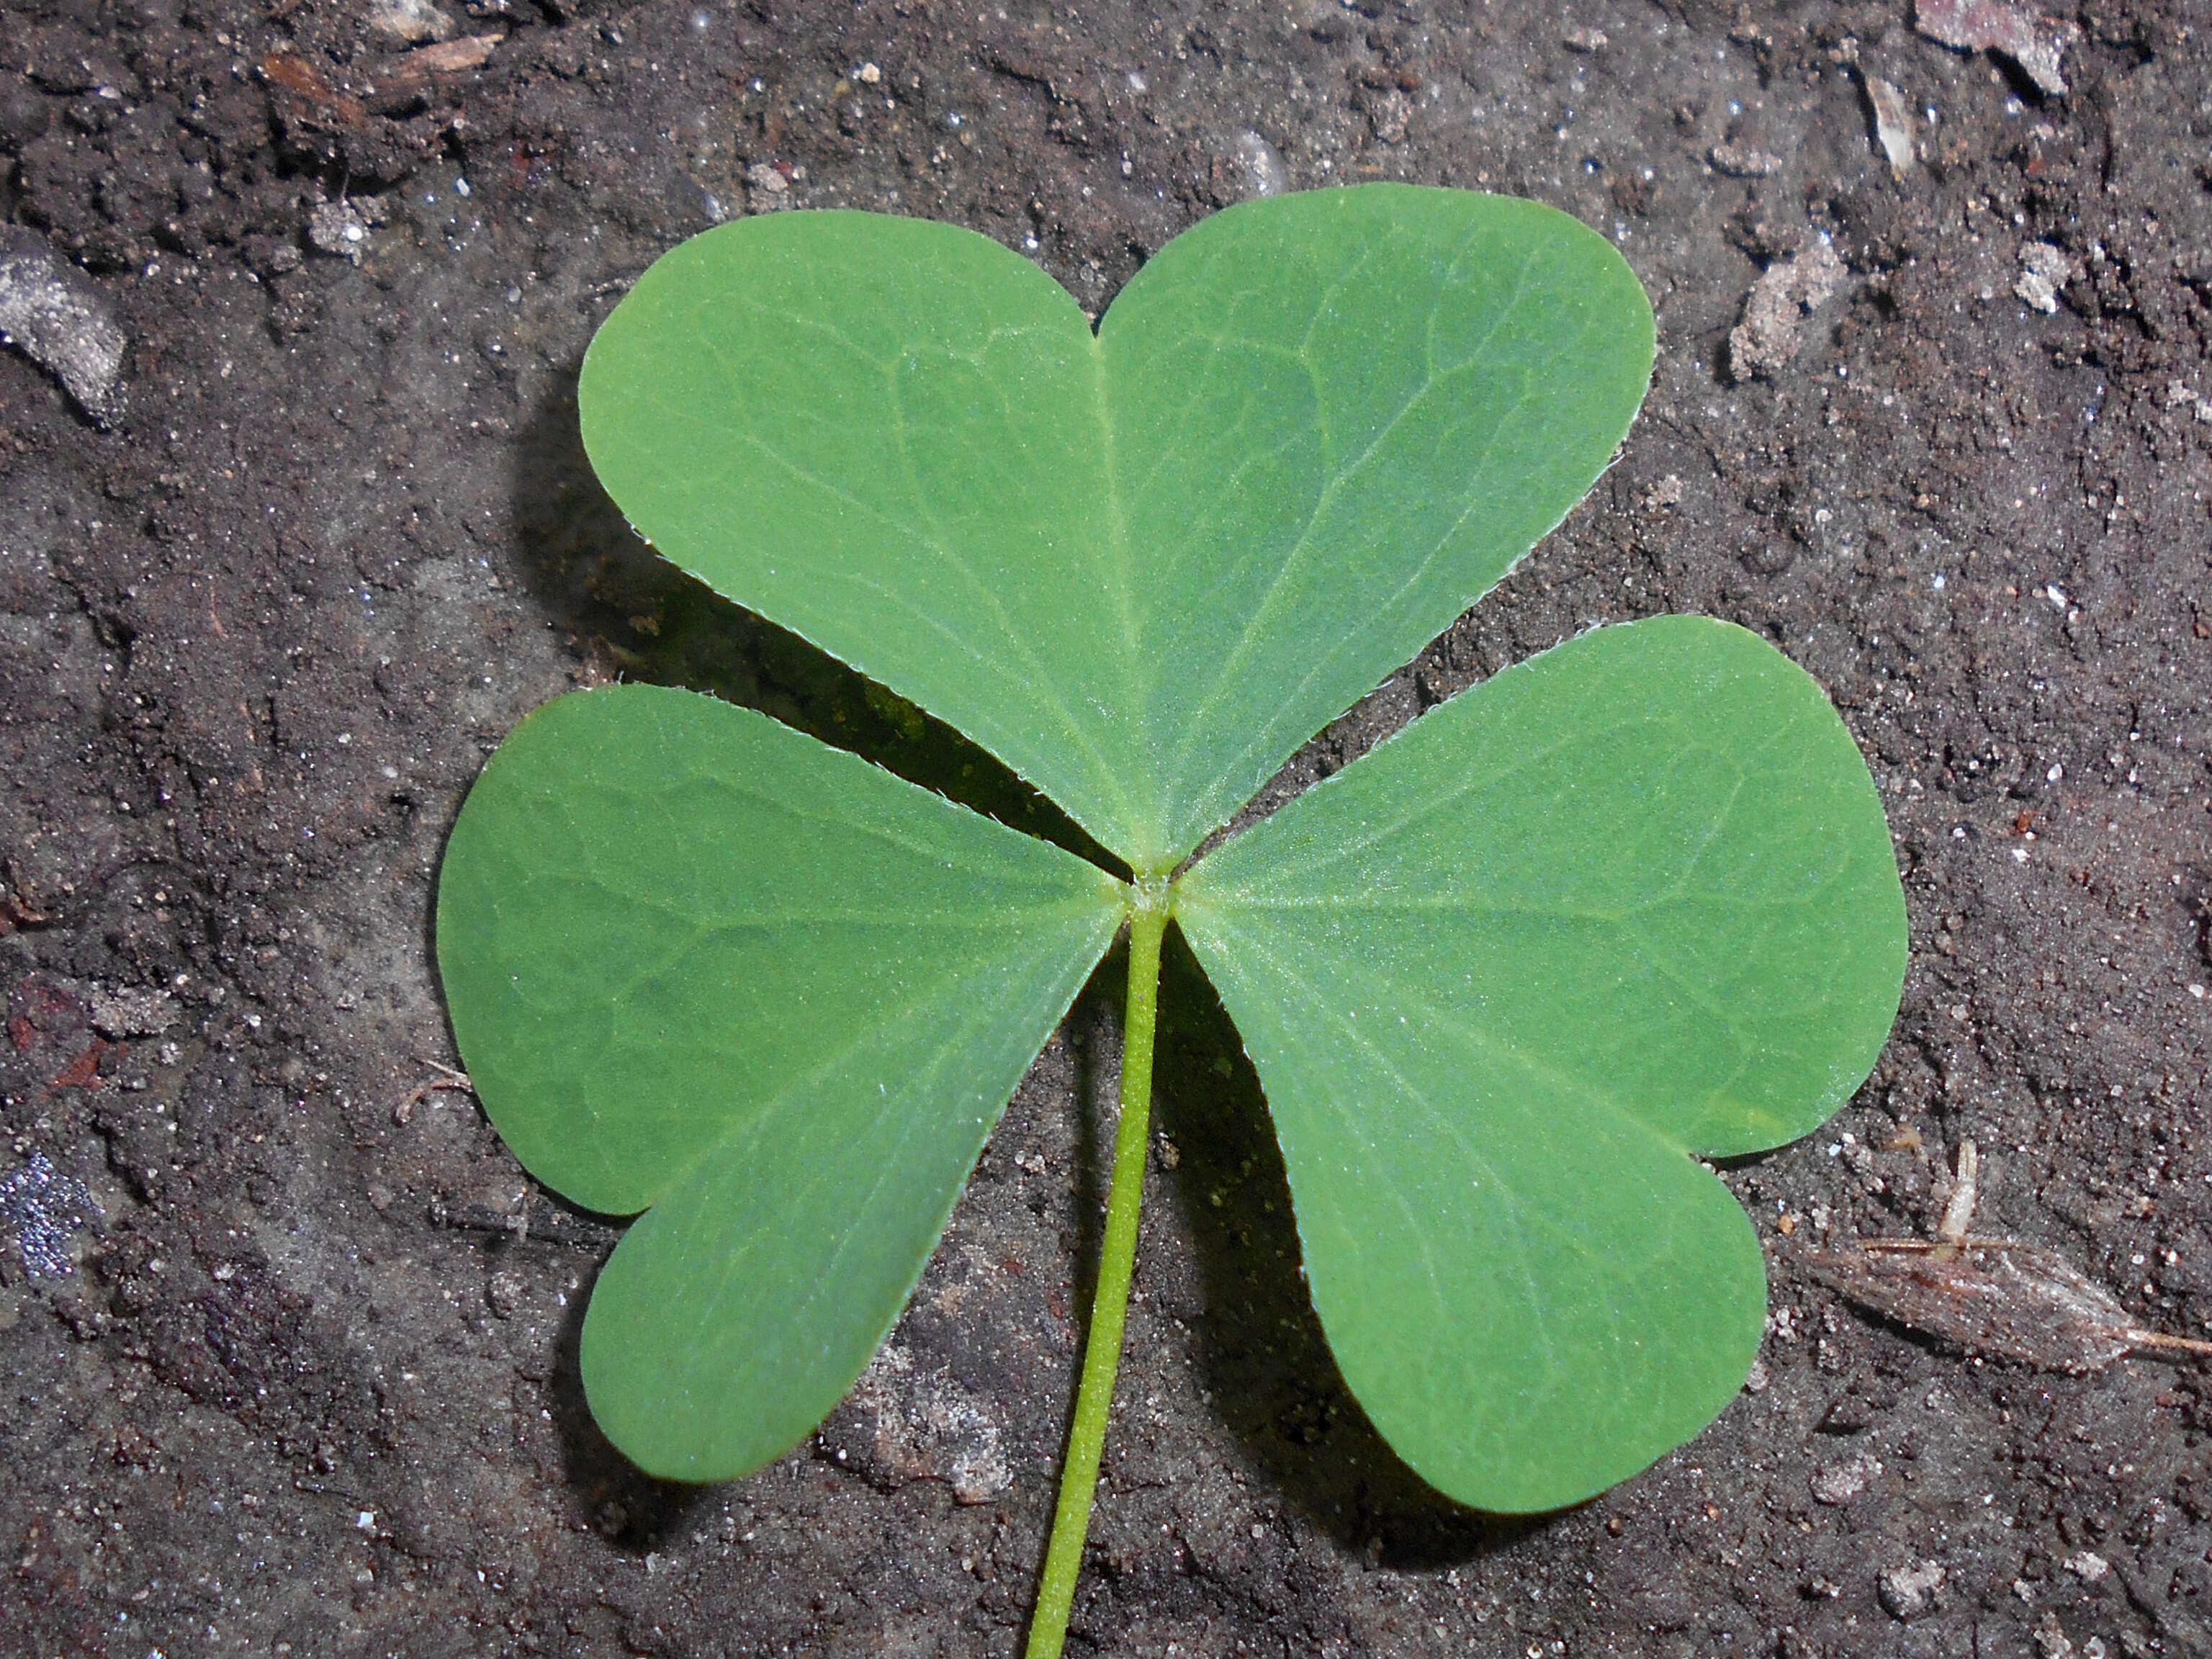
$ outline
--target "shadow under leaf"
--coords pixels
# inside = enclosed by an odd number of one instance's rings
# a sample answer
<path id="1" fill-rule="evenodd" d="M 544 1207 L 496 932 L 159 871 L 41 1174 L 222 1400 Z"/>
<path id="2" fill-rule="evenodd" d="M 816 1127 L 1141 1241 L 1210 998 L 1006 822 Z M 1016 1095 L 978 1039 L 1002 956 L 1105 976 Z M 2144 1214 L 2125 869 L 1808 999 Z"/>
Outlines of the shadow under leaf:
<path id="1" fill-rule="evenodd" d="M 641 1557 L 675 1539 L 706 1499 L 708 1488 L 658 1479 L 640 1469 L 608 1441 L 593 1419 L 584 1392 L 580 1362 L 581 1332 L 589 1299 L 589 1286 L 569 1297 L 546 1388 L 546 1403 L 562 1444 L 564 1480 L 592 1528 L 623 1552 Z"/>

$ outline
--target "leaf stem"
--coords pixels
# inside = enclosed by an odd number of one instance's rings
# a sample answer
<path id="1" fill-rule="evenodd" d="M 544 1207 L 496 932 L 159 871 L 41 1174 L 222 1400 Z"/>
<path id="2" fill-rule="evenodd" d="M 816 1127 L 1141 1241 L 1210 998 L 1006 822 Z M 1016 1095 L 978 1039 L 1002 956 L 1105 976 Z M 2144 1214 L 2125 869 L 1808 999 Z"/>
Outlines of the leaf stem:
<path id="1" fill-rule="evenodd" d="M 1160 954 L 1169 909 L 1166 882 L 1146 880 L 1136 885 L 1130 915 L 1127 999 L 1114 1164 L 1094 1301 L 1054 1519 L 1026 1650 L 1026 1659 L 1060 1659 L 1085 1548 L 1123 1338 L 1138 1237 L 1147 1152 Z"/>

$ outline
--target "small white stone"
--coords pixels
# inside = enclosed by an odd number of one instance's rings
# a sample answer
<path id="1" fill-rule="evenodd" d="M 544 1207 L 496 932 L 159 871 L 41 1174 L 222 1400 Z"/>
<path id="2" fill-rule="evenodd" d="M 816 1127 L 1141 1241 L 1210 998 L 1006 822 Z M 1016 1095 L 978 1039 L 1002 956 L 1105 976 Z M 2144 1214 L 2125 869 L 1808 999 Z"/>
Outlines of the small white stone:
<path id="1" fill-rule="evenodd" d="M 411 46 L 451 40 L 458 31 L 454 20 L 427 0 L 373 0 L 368 9 L 368 21 L 372 29 Z"/>
<path id="2" fill-rule="evenodd" d="M 2063 1566 L 2086 1583 L 2094 1583 L 2102 1580 L 2110 1572 L 2110 1562 L 2094 1552 L 2084 1550 L 2065 1559 Z"/>
<path id="3" fill-rule="evenodd" d="M 1843 1506 L 1861 1495 L 1884 1471 L 1883 1463 L 1870 1455 L 1862 1455 L 1813 1472 L 1808 1480 L 1811 1492 L 1816 1502 L 1826 1506 Z"/>
<path id="4" fill-rule="evenodd" d="M 126 342 L 124 331 L 115 322 L 101 289 L 29 228 L 0 225 L 0 337 L 52 373 L 86 412 L 104 424 L 119 408 L 117 389 Z"/>
<path id="5" fill-rule="evenodd" d="M 1237 137 L 1235 149 L 1247 173 L 1249 195 L 1259 198 L 1283 194 L 1289 187 L 1290 180 L 1286 163 L 1273 145 L 1258 132 L 1248 130 Z"/>
<path id="6" fill-rule="evenodd" d="M 1947 1576 L 1942 1565 L 1932 1561 L 1924 1561 L 1911 1567 L 1896 1567 L 1881 1574 L 1877 1585 L 1878 1598 L 1886 1610 L 1900 1621 L 1908 1620 L 1932 1609 Z"/>
<path id="7" fill-rule="evenodd" d="M 2058 310 L 2058 289 L 2083 274 L 2081 263 L 2053 243 L 2033 241 L 2024 244 L 2018 253 L 2023 268 L 2013 288 L 2016 296 L 2037 310 L 2051 315 Z"/>

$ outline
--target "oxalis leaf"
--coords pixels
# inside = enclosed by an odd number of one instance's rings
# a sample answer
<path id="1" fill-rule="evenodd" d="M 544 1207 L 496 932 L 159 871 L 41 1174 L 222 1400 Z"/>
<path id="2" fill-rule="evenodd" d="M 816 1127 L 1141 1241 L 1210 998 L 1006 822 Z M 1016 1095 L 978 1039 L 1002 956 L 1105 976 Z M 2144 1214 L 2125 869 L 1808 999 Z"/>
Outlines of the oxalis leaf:
<path id="1" fill-rule="evenodd" d="M 1863 1079 L 1894 1017 L 1905 952 L 1902 896 L 1872 780 L 1819 687 L 1764 641 L 1709 618 L 1666 618 L 1587 634 L 1469 690 L 1265 821 L 1170 877 L 1310 737 L 1449 624 L 1583 495 L 1623 438 L 1649 379 L 1652 316 L 1632 272 L 1604 240 L 1551 210 L 1507 198 L 1382 185 L 1255 202 L 1209 219 L 1158 252 L 1092 330 L 1068 295 L 1023 258 L 962 229 L 857 213 L 782 213 L 709 231 L 656 263 L 594 340 L 580 389 L 586 447 L 614 499 L 666 557 L 958 727 L 1042 790 L 1134 873 L 1133 884 L 753 714 L 688 692 L 631 688 L 576 694 L 532 716 L 489 763 L 454 829 L 441 884 L 438 951 L 458 1042 L 492 1120 L 533 1174 L 593 1208 L 642 1212 L 600 1278 L 584 1329 L 584 1382 L 610 1437 L 649 1471 L 696 1480 L 744 1474 L 799 1442 L 851 1384 L 904 1304 L 993 1121 L 1126 916 L 1133 921 L 1131 1065 L 1103 1287 L 1133 1238 L 1152 1033 L 1151 975 L 1164 918 L 1180 925 L 1248 1043 L 1279 1132 L 1314 1301 L 1346 1381 L 1393 1448 L 1443 1492 L 1486 1509 L 1535 1511 L 1588 1498 L 1698 1432 L 1742 1381 L 1764 1316 L 1761 1259 L 1744 1214 L 1695 1156 L 1746 1153 L 1807 1133 Z M 1092 1327 L 1118 1349 L 1121 1310 L 1103 1295 Z"/>

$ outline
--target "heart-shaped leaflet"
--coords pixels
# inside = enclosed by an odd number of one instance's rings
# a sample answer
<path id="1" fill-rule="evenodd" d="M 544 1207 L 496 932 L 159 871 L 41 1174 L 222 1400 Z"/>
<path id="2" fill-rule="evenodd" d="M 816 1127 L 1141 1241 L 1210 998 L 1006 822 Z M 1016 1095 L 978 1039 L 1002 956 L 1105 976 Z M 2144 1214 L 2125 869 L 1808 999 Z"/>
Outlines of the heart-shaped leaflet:
<path id="1" fill-rule="evenodd" d="M 1390 185 L 1288 197 L 1227 210 L 1167 244 L 1122 289 L 1095 331 L 1069 295 L 1035 265 L 981 236 L 944 224 L 856 213 L 787 214 L 738 222 L 694 238 L 653 265 L 592 341 L 580 390 L 582 430 L 595 469 L 630 521 L 665 557 L 944 719 L 1010 765 L 1134 869 L 1164 873 L 1255 793 L 1301 744 L 1420 650 L 1581 499 L 1623 438 L 1649 380 L 1653 319 L 1634 275 L 1603 240 L 1562 214 L 1522 200 Z"/>
<path id="2" fill-rule="evenodd" d="M 594 466 L 639 530 L 678 564 L 957 726 L 1044 791 L 1135 873 L 1157 884 L 1253 794 L 1292 750 L 1455 618 L 1582 496 L 1626 433 L 1650 372 L 1652 319 L 1633 275 L 1602 239 L 1532 203 L 1371 185 L 1233 208 L 1176 239 L 1130 282 L 1095 333 L 1067 295 L 1020 258 L 964 230 L 862 214 L 781 214 L 710 231 L 659 261 L 600 331 L 585 365 L 581 418 Z M 1765 1304 L 1757 1248 L 1740 1210 L 1687 1154 L 1748 1151 L 1806 1132 L 1865 1075 L 1894 1010 L 1902 962 L 1902 902 L 1872 781 L 1819 689 L 1767 645 L 1723 625 L 1683 619 L 1600 631 L 1475 689 L 1176 879 L 1168 900 L 1244 1035 L 1277 1118 L 1316 1306 L 1347 1379 L 1390 1443 L 1443 1492 L 1492 1509 L 1538 1509 L 1590 1495 L 1696 1432 L 1741 1380 Z M 682 692 L 628 689 L 568 697 L 532 717 L 489 763 L 456 829 L 441 886 L 440 954 L 458 1040 L 492 1118 L 533 1173 L 587 1205 L 650 1213 L 625 1237 L 593 1294 L 582 1355 L 592 1408 L 617 1445 L 656 1474 L 710 1480 L 756 1468 L 800 1439 L 856 1378 L 908 1297 L 992 1122 L 1117 927 L 1131 891 L 1110 876 L 754 715 Z"/>

